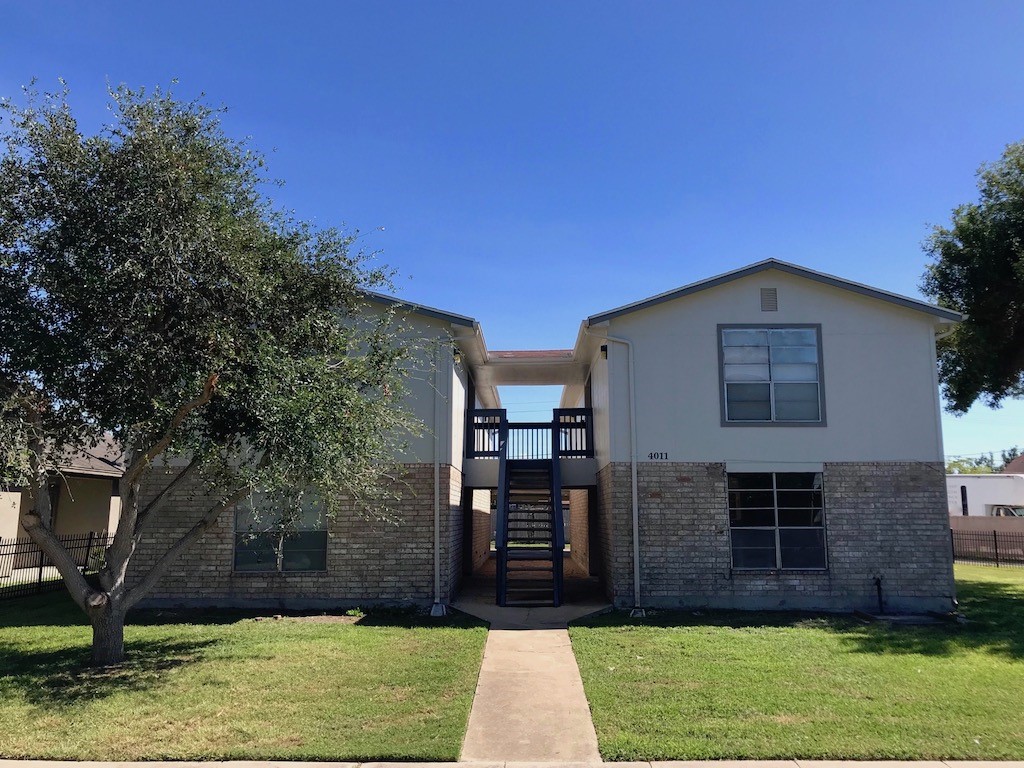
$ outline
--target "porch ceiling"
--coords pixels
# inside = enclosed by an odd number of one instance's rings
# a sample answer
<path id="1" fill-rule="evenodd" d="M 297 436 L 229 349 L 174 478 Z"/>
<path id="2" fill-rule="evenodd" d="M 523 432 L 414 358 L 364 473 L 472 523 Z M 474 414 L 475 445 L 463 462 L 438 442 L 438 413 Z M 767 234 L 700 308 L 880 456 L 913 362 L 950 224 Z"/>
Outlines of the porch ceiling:
<path id="1" fill-rule="evenodd" d="M 587 373 L 586 366 L 577 360 L 573 350 L 517 350 L 513 351 L 492 351 L 488 353 L 486 362 L 476 370 L 478 384 L 486 386 L 515 385 L 567 385 L 584 384 Z"/>

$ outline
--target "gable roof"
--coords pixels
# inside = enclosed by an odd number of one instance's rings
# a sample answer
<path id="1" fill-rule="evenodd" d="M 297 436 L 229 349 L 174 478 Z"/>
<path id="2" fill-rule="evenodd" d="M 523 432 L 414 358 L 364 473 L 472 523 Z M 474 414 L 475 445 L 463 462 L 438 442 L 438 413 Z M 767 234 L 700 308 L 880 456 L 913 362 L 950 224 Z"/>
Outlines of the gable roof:
<path id="1" fill-rule="evenodd" d="M 368 299 L 390 306 L 407 309 L 415 313 L 449 322 L 454 325 L 469 327 L 475 327 L 478 323 L 475 319 L 469 317 L 448 312 L 442 310 L 371 291 L 363 291 Z"/>
<path id="2" fill-rule="evenodd" d="M 1024 474 L 1024 454 L 1012 460 L 1005 465 L 1002 470 L 1002 474 Z"/>
<path id="3" fill-rule="evenodd" d="M 636 302 L 588 317 L 586 323 L 590 326 L 627 314 L 768 270 L 773 269 L 824 284 L 930 314 L 949 321 L 959 321 L 964 318 L 961 313 L 918 300 L 868 286 L 774 259 L 767 259 L 748 266 L 697 282 Z"/>

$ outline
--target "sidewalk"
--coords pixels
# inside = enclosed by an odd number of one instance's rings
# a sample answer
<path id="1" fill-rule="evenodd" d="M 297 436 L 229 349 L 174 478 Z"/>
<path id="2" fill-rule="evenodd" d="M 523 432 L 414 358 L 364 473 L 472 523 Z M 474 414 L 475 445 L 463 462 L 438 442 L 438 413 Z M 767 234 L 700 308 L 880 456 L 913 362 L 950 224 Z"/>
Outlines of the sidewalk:
<path id="1" fill-rule="evenodd" d="M 587 763 L 600 763 L 595 730 L 567 630 L 563 629 L 492 629 L 488 634 L 480 675 L 461 755 L 462 761 L 567 761 Z"/>
<path id="2" fill-rule="evenodd" d="M 592 761 L 535 761 L 413 762 L 304 762 L 282 761 L 240 761 L 206 762 L 183 761 L 163 762 L 154 761 L 116 763 L 112 762 L 76 761 L 0 760 L 0 768 L 1024 768 L 1024 761 L 832 761 L 809 760 L 747 761 L 647 761 L 607 763 Z"/>

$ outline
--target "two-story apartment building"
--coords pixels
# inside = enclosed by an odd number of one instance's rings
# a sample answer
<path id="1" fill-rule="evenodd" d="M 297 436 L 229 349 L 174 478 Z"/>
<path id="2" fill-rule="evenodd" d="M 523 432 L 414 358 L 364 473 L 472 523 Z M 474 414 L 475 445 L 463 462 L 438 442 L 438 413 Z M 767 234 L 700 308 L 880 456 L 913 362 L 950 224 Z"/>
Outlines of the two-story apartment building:
<path id="1" fill-rule="evenodd" d="M 887 610 L 950 610 L 954 601 L 934 341 L 960 318 L 955 312 L 778 261 L 769 260 L 585 319 L 573 350 L 489 352 L 478 322 L 466 317 L 374 296 L 369 305 L 397 304 L 428 344 L 409 395 L 409 406 L 426 428 L 401 457 L 404 489 L 396 520 L 376 521 L 353 515 L 327 522 L 326 529 L 295 537 L 291 557 L 265 557 L 245 534 L 244 514 L 227 518 L 158 585 L 155 601 L 316 606 L 379 602 L 449 603 L 467 576 L 491 568 L 501 605 L 560 602 L 565 568 L 597 577 L 607 597 L 619 607 L 689 606 L 829 609 L 876 608 L 880 591 Z M 551 422 L 511 425 L 500 408 L 497 386 L 558 383 L 564 391 Z M 187 525 L 191 512 L 184 498 L 154 535 L 157 539 Z"/>

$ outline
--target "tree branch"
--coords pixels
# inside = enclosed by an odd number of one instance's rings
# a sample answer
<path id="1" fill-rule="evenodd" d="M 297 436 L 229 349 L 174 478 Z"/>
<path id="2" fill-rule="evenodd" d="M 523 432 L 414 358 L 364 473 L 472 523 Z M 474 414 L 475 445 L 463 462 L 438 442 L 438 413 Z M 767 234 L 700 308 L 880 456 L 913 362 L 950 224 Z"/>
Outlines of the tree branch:
<path id="1" fill-rule="evenodd" d="M 176 411 L 162 437 L 126 469 L 123 479 L 127 484 L 133 483 L 147 466 L 169 446 L 173 438 L 174 433 L 191 413 L 209 402 L 215 390 L 219 377 L 218 372 L 208 376 L 200 395 L 184 404 Z"/>
<path id="2" fill-rule="evenodd" d="M 157 561 L 136 585 L 126 592 L 124 600 L 125 609 L 129 609 L 139 601 L 155 584 L 174 560 L 188 547 L 198 539 L 212 526 L 223 512 L 233 507 L 249 493 L 248 485 L 238 489 L 209 509 L 196 524 L 177 540 Z"/>
<path id="3" fill-rule="evenodd" d="M 195 472 L 201 462 L 198 458 L 193 458 L 191 462 L 170 482 L 138 513 L 133 534 L 137 541 L 150 519 L 163 508 L 170 497 L 177 488 Z"/>
<path id="4" fill-rule="evenodd" d="M 57 537 L 48 527 L 43 524 L 39 512 L 33 508 L 24 515 L 22 526 L 31 538 L 56 567 L 72 597 L 82 610 L 89 614 L 91 609 L 106 601 L 106 596 L 98 593 L 89 586 L 74 559 Z M 48 493 L 48 488 L 43 488 L 43 494 Z"/>

